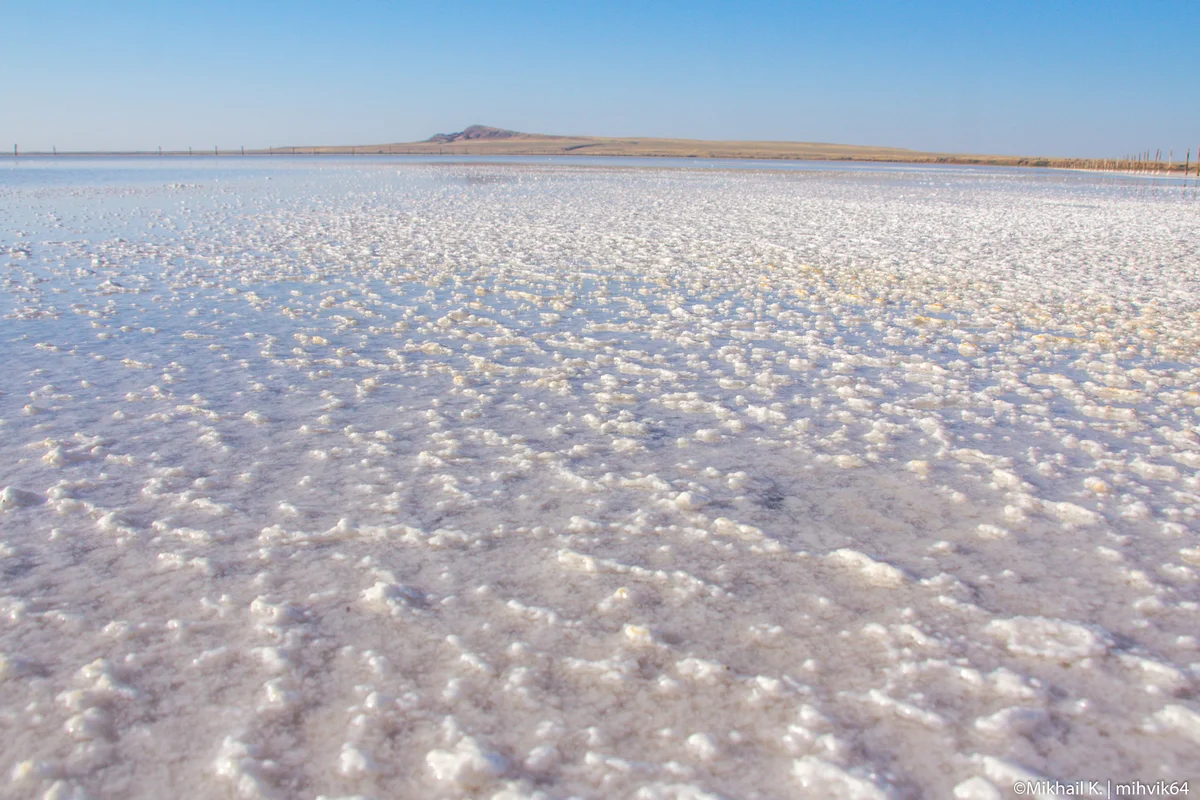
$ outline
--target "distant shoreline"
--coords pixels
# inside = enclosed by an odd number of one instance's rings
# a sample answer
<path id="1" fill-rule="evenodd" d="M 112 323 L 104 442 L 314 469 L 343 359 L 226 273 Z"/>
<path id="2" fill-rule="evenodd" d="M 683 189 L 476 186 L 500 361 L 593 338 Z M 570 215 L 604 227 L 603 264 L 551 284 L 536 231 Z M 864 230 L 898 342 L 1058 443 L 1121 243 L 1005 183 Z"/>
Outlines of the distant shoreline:
<path id="1" fill-rule="evenodd" d="M 1127 159 L 1103 159 L 975 155 L 925 152 L 893 148 L 815 143 L 715 141 L 658 139 L 602 139 L 590 137 L 557 137 L 523 134 L 512 138 L 445 143 L 425 142 L 361 146 L 300 146 L 292 147 L 133 151 L 37 151 L 0 153 L 0 159 L 115 157 L 153 158 L 270 156 L 281 157 L 410 155 L 547 157 L 554 156 L 678 158 L 771 161 L 800 161 L 1049 168 L 1136 174 L 1159 174 L 1183 177 L 1197 174 L 1198 164 L 1180 162 Z"/>

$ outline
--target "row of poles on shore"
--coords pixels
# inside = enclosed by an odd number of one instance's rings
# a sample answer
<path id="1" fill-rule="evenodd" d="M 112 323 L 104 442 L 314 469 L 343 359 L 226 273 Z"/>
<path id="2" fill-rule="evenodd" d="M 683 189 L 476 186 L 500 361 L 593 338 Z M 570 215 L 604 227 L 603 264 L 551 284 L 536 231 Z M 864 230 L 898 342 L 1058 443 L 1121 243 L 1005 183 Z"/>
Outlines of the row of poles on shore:
<path id="1" fill-rule="evenodd" d="M 251 151 L 252 155 L 385 155 L 433 155 L 432 151 L 396 149 L 393 145 L 386 148 L 357 147 L 345 148 L 284 147 L 270 147 L 265 150 Z M 70 155 L 153 155 L 154 151 L 133 151 L 135 152 L 110 153 L 71 152 Z M 244 145 L 237 150 L 221 150 L 216 145 L 211 152 L 214 156 L 227 155 L 247 155 Z M 466 148 L 459 150 L 438 148 L 437 155 L 468 155 L 472 153 Z M 197 150 L 189 146 L 186 151 L 187 156 L 207 156 L 211 151 L 205 150 Z M 185 151 L 164 151 L 160 145 L 157 149 L 157 155 L 183 155 Z M 50 153 L 40 152 L 25 152 L 26 156 L 39 155 L 59 155 L 55 145 Z M 18 145 L 13 144 L 13 157 L 21 156 Z"/>
<path id="2" fill-rule="evenodd" d="M 347 154 L 342 150 L 322 150 L 318 148 L 272 147 L 266 150 L 265 154 L 271 155 L 316 155 L 323 153 Z M 237 150 L 226 150 L 222 151 L 215 145 L 212 151 L 213 156 L 226 155 L 246 155 L 246 148 L 242 146 Z M 186 151 L 188 156 L 201 155 L 207 155 L 209 151 L 205 150 L 196 150 L 189 146 Z M 157 155 L 182 155 L 184 151 L 164 151 L 160 145 L 157 149 Z M 18 144 L 13 144 L 13 156 L 17 158 L 21 155 Z M 349 154 L 358 156 L 358 147 L 349 148 Z M 26 152 L 26 155 L 48 155 L 44 152 Z M 49 154 L 54 156 L 58 155 L 56 145 Z M 144 155 L 145 151 L 139 152 L 127 153 L 127 155 Z M 369 148 L 363 148 L 363 154 L 368 154 L 372 152 Z M 72 153 L 76 155 L 86 155 L 89 153 Z M 382 154 L 384 150 L 376 150 Z M 264 154 L 261 149 L 258 154 Z M 123 153 L 114 153 L 115 156 Z"/>
<path id="3" fill-rule="evenodd" d="M 1184 177 L 1190 175 L 1193 168 L 1190 148 L 1186 154 L 1182 166 L 1173 160 L 1173 150 L 1169 151 L 1168 160 L 1164 163 L 1161 158 L 1161 149 L 1155 151 L 1153 160 L 1148 150 L 1116 160 L 1087 160 L 1085 169 L 1109 171 L 1131 172 L 1145 174 L 1169 174 L 1181 169 Z M 1195 175 L 1200 179 L 1200 147 L 1198 147 L 1195 168 Z"/>

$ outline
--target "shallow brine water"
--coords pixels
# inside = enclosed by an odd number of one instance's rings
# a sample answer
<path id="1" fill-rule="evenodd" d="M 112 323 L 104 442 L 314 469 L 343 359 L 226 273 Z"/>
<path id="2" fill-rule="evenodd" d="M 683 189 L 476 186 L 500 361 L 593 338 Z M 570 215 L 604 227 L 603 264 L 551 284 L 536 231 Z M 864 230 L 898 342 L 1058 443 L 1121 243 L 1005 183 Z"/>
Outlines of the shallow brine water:
<path id="1" fill-rule="evenodd" d="M 1200 435 L 1200 207 L 1194 185 L 1059 173 L 933 168 L 722 169 L 615 162 L 524 163 L 253 159 L 18 161 L 0 167 L 0 488 L 0 787 L 12 797 L 747 798 L 1005 797 L 1023 779 L 1182 780 L 1200 761 Z"/>

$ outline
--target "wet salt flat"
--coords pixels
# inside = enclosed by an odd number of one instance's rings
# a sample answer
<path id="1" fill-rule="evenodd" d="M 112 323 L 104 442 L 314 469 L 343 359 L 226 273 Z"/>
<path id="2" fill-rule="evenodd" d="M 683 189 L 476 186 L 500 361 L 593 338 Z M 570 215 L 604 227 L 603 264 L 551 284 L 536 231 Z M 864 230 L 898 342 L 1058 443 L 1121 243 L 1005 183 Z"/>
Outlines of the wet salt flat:
<path id="1" fill-rule="evenodd" d="M 368 160 L 12 160 L 0 167 L 0 488 L 0 794 L 13 797 L 380 798 L 1009 798 L 1020 779 L 1195 779 L 1200 758 L 1200 359 L 1200 202 L 1185 184 L 1049 172 L 930 168 L 685 169 L 609 161 L 506 164 Z"/>

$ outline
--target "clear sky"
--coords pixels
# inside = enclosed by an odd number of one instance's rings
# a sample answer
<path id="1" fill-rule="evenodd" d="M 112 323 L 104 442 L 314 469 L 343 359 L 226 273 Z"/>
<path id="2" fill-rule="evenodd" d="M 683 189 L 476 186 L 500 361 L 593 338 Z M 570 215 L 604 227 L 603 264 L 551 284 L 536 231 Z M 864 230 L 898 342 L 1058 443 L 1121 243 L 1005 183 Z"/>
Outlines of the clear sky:
<path id="1" fill-rule="evenodd" d="M 0 1 L 0 143 L 25 150 L 197 148 L 307 144 L 362 144 L 409 141 L 479 123 L 540 133 L 818 141 L 995 154 L 1118 156 L 1147 148 L 1182 153 L 1200 146 L 1200 0 L 1123 2 L 892 2 L 470 2 L 204 2 Z"/>

